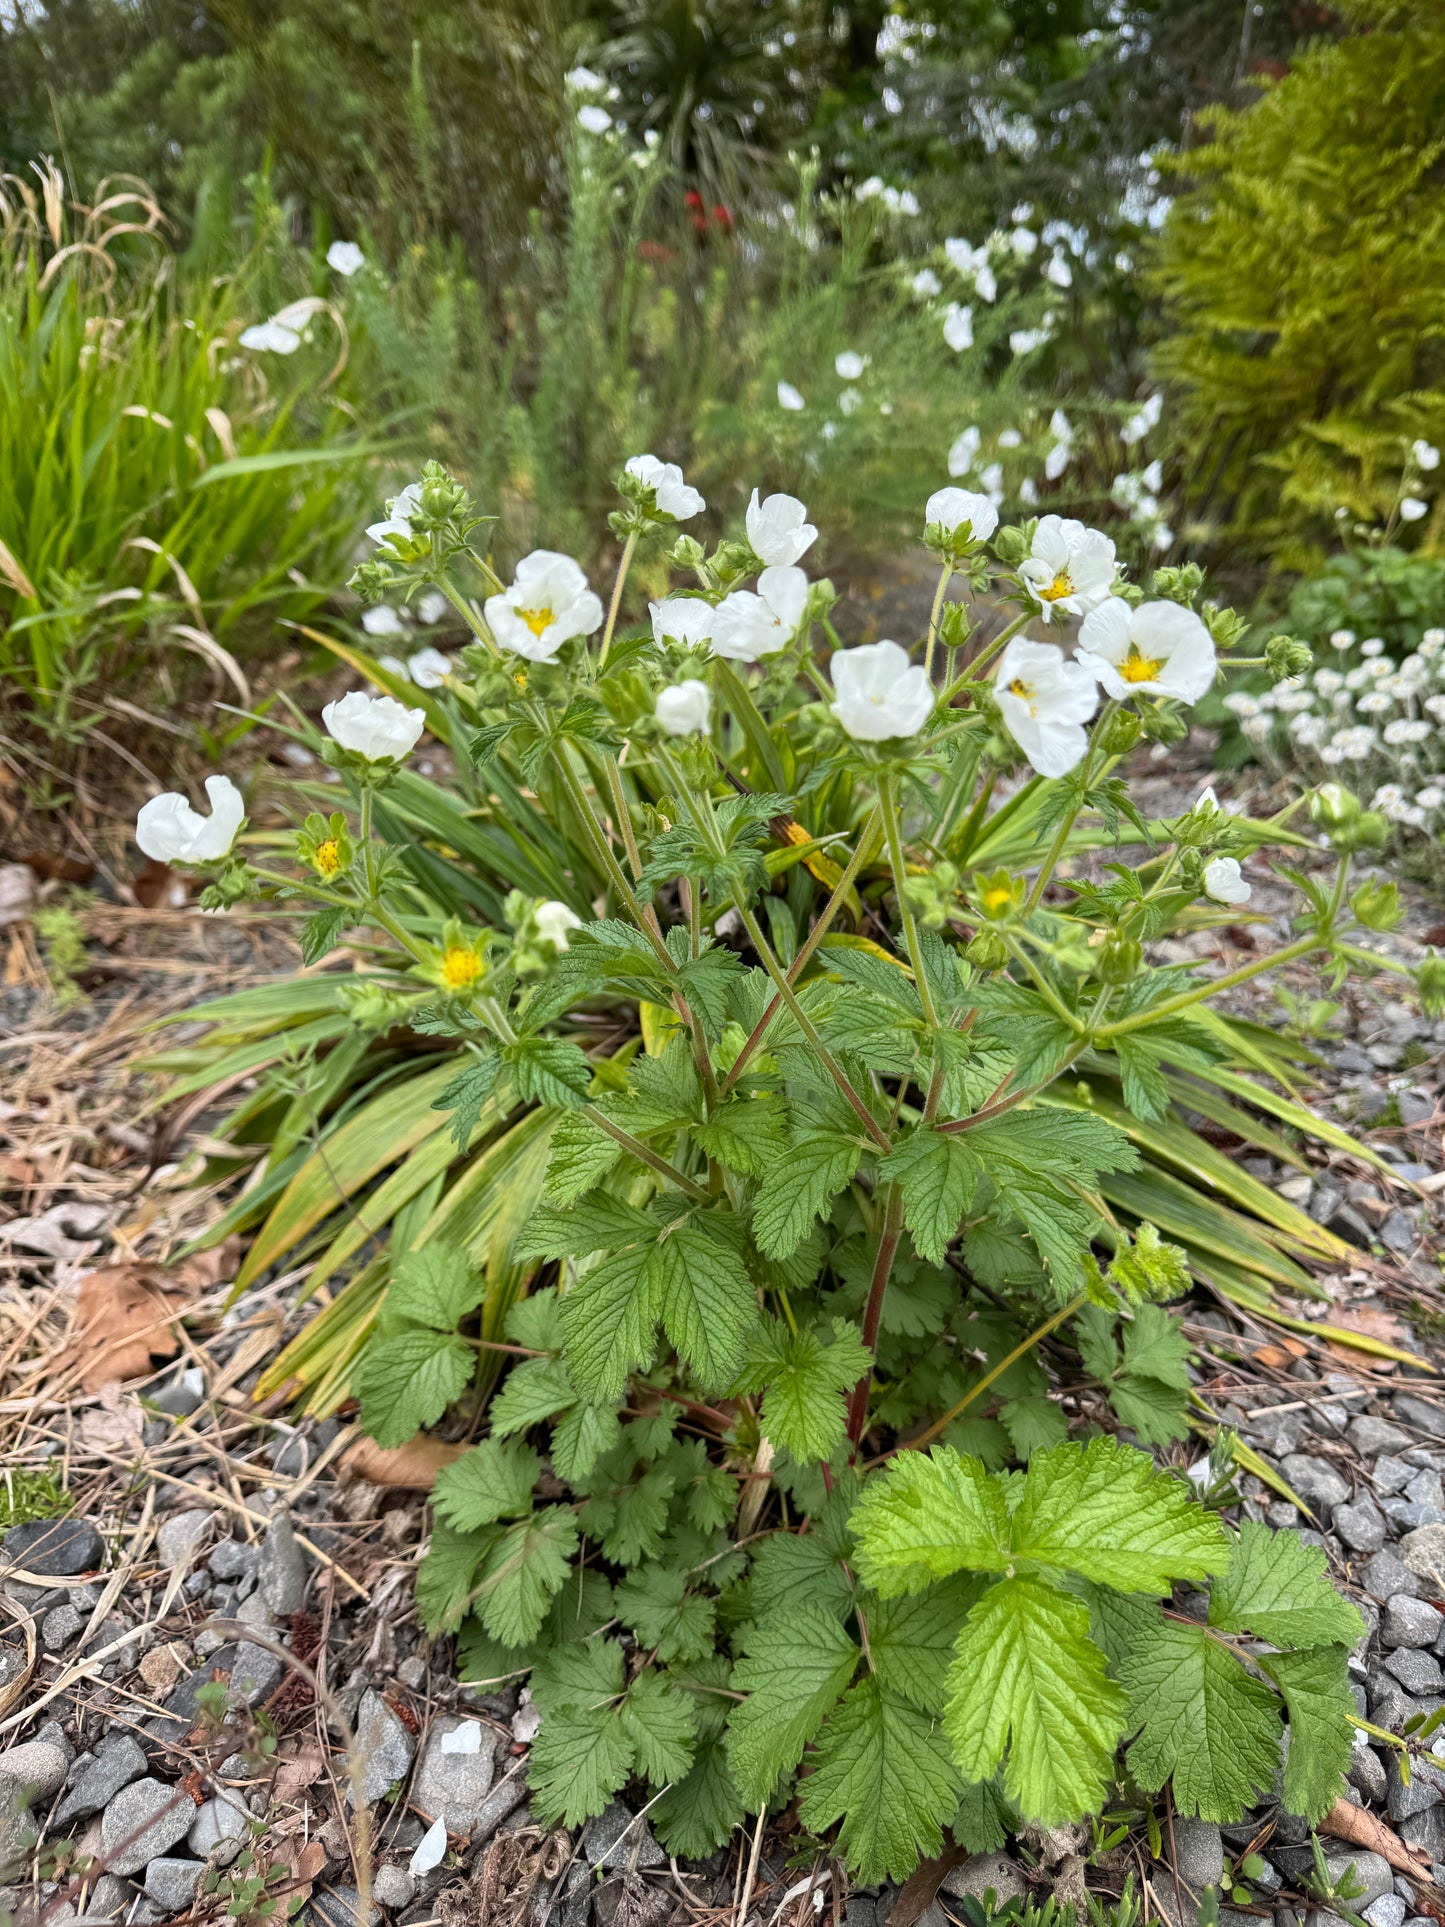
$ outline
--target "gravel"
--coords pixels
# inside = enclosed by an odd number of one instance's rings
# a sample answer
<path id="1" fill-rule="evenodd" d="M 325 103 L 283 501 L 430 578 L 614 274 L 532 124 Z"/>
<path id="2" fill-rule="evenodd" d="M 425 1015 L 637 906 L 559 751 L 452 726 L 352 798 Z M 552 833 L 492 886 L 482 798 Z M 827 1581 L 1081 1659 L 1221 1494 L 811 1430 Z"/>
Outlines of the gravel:
<path id="1" fill-rule="evenodd" d="M 272 1517 L 261 1551 L 257 1574 L 257 1591 L 271 1612 L 278 1618 L 284 1618 L 300 1610 L 304 1602 L 307 1582 L 307 1568 L 288 1516 L 283 1512 Z"/>
<path id="2" fill-rule="evenodd" d="M 157 1857 L 147 1865 L 143 1890 L 162 1912 L 168 1914 L 179 1912 L 193 1905 L 200 1877 L 205 1865 L 199 1860 L 167 1857 Z"/>
<path id="3" fill-rule="evenodd" d="M 1380 1631 L 1381 1643 L 1387 1648 L 1423 1648 L 1433 1646 L 1445 1628 L 1445 1621 L 1435 1607 L 1422 1600 L 1403 1593 L 1394 1595 L 1386 1601 Z"/>
<path id="4" fill-rule="evenodd" d="M 170 1568 L 188 1566 L 220 1515 L 205 1509 L 189 1509 L 169 1515 L 161 1524 L 156 1540 L 161 1563 Z"/>
<path id="5" fill-rule="evenodd" d="M 1400 1392 L 1395 1394 L 1393 1403 L 1396 1416 L 1405 1424 L 1436 1438 L 1445 1439 L 1445 1410 L 1408 1393 Z"/>
<path id="6" fill-rule="evenodd" d="M 410 1790 L 409 1803 L 430 1821 L 443 1817 L 450 1834 L 470 1834 L 484 1806 L 494 1778 L 494 1737 L 490 1730 L 475 1722 L 447 1715 L 432 1721 Z M 466 1736 L 468 1726 L 480 1733 L 481 1745 L 477 1752 L 444 1751 L 445 1740 L 454 1733 Z"/>
<path id="7" fill-rule="evenodd" d="M 73 1604 L 67 1603 L 54 1607 L 44 1615 L 41 1625 L 41 1643 L 47 1652 L 60 1652 L 77 1638 L 85 1625 L 85 1619 Z"/>
<path id="8" fill-rule="evenodd" d="M 369 1806 L 382 1799 L 394 1785 L 404 1780 L 411 1766 L 415 1745 L 405 1726 L 375 1690 L 367 1689 L 361 1702 L 356 1730 L 362 1796 Z M 355 1805 L 354 1789 L 348 1788 L 348 1804 Z"/>
<path id="9" fill-rule="evenodd" d="M 248 1816 L 234 1793 L 227 1797 L 215 1797 L 208 1800 L 198 1809 L 186 1837 L 190 1852 L 203 1859 L 212 1858 L 224 1866 L 229 1863 L 248 1834 Z"/>
<path id="10" fill-rule="evenodd" d="M 1438 1588 L 1442 1584 L 1440 1575 L 1445 1574 L 1445 1523 L 1423 1525 L 1405 1534 L 1400 1543 L 1400 1557 L 1406 1568 L 1422 1579 L 1430 1581 Z"/>
<path id="11" fill-rule="evenodd" d="M 1360 1572 L 1360 1584 L 1370 1597 L 1382 1603 L 1401 1594 L 1418 1596 L 1422 1590 L 1418 1578 L 1393 1551 L 1384 1550 L 1371 1557 Z"/>
<path id="12" fill-rule="evenodd" d="M 1224 1861 L 1222 1838 L 1218 1825 L 1206 1821 L 1176 1816 L 1173 1823 L 1175 1866 L 1180 1879 L 1196 1892 L 1207 1886 L 1218 1886 L 1222 1878 Z"/>
<path id="13" fill-rule="evenodd" d="M 108 1803 L 101 1820 L 101 1843 L 110 1871 L 120 1874 L 137 1873 L 153 1859 L 168 1853 L 187 1833 L 195 1817 L 195 1804 L 185 1792 L 148 1776 L 128 1784 Z"/>
<path id="14" fill-rule="evenodd" d="M 645 1820 L 635 1818 L 621 1803 L 613 1801 L 597 1816 L 587 1822 L 583 1830 L 581 1851 L 590 1866 L 607 1869 L 648 1868 L 665 1864 L 666 1856 L 656 1842 Z"/>
<path id="15" fill-rule="evenodd" d="M 64 1750 L 53 1742 L 35 1739 L 12 1748 L 0 1755 L 0 1788 L 12 1802 L 18 1795 L 23 1803 L 51 1797 L 63 1785 L 70 1763 Z"/>
<path id="16" fill-rule="evenodd" d="M 78 1771 L 73 1766 L 69 1789 L 56 1815 L 56 1825 L 63 1825 L 101 1811 L 122 1788 L 145 1775 L 148 1762 L 143 1749 L 128 1733 L 112 1733 L 100 1740 L 93 1755 Z"/>
<path id="17" fill-rule="evenodd" d="M 951 1868 L 942 1878 L 941 1891 L 957 1899 L 972 1897 L 981 1901 L 988 1890 L 993 1889 L 1000 1907 L 1014 1898 L 1023 1899 L 1026 1891 L 1017 1863 L 1005 1852 L 971 1856 L 962 1866 Z M 850 1900 L 847 1919 L 851 1922 L 853 1904 Z"/>
<path id="18" fill-rule="evenodd" d="M 104 1546 L 99 1534 L 89 1522 L 80 1517 L 57 1520 L 24 1522 L 11 1527 L 5 1534 L 2 1547 L 5 1563 L 45 1577 L 71 1577 L 98 1569 L 104 1557 Z"/>
<path id="19" fill-rule="evenodd" d="M 1387 1534 L 1386 1520 L 1374 1502 L 1366 1496 L 1354 1503 L 1334 1506 L 1331 1523 L 1338 1537 L 1352 1550 L 1368 1554 L 1376 1553 L 1383 1548 Z"/>
<path id="20" fill-rule="evenodd" d="M 1328 1461 L 1302 1453 L 1291 1453 L 1281 1460 L 1280 1469 L 1287 1482 L 1319 1513 L 1328 1520 L 1335 1506 L 1344 1504 L 1349 1498 L 1350 1486 Z"/>

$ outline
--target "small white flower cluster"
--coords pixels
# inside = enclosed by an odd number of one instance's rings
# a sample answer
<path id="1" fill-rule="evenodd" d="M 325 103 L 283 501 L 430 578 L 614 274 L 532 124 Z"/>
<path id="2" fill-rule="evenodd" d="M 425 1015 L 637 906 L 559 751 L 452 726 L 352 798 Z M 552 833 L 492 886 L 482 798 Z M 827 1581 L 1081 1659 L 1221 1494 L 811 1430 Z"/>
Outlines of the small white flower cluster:
<path id="1" fill-rule="evenodd" d="M 1415 831 L 1438 831 L 1445 823 L 1445 628 L 1426 629 L 1416 648 L 1397 661 L 1387 655 L 1384 639 L 1370 636 L 1357 644 L 1353 631 L 1339 629 L 1329 638 L 1339 663 L 1322 662 L 1311 672 L 1262 693 L 1237 692 L 1224 698 L 1246 739 L 1274 764 L 1296 764 L 1314 779 L 1345 770 L 1353 787 L 1375 783 L 1371 805 L 1398 826 Z"/>

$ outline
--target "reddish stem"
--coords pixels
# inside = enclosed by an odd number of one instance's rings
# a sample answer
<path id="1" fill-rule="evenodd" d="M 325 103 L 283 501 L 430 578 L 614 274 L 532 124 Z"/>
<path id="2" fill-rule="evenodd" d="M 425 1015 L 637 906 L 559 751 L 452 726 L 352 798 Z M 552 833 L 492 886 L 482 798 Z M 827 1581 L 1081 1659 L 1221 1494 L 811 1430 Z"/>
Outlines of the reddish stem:
<path id="1" fill-rule="evenodd" d="M 861 1339 L 869 1351 L 875 1353 L 883 1305 L 902 1232 L 902 1193 L 897 1185 L 890 1187 L 864 1314 Z M 855 1449 L 861 1441 L 866 1424 L 869 1393 L 871 1388 L 872 1368 L 860 1378 L 851 1395 L 848 1419 L 848 1436 Z"/>

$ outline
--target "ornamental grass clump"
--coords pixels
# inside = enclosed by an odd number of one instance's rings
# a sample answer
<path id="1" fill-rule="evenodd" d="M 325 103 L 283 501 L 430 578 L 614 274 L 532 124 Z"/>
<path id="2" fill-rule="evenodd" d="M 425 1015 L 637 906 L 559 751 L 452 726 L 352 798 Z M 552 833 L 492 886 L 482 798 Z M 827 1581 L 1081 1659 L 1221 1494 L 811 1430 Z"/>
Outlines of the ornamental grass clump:
<path id="1" fill-rule="evenodd" d="M 1120 760 L 1139 741 L 1174 742 L 1243 629 L 1188 566 L 1127 582 L 1105 534 L 1057 519 L 1002 529 L 988 498 L 940 490 L 919 533 L 939 566 L 932 620 L 915 641 L 842 647 L 802 501 L 756 493 L 742 530 L 708 550 L 679 525 L 703 505 L 670 467 L 640 456 L 619 475 L 621 565 L 605 598 L 569 557 L 539 551 L 496 573 L 469 493 L 436 464 L 390 506 L 354 586 L 372 602 L 444 593 L 474 636 L 436 689 L 418 689 L 338 643 L 385 692 L 329 705 L 322 751 L 348 804 L 217 853 L 179 808 L 150 820 L 209 879 L 201 901 L 306 904 L 305 955 L 331 967 L 209 1006 L 210 1038 L 158 1056 L 184 1091 L 244 1070 L 254 1081 L 220 1139 L 270 1149 L 217 1232 L 256 1230 L 237 1288 L 299 1258 L 334 1293 L 265 1377 L 323 1411 L 350 1395 L 383 1448 L 441 1424 L 473 1441 L 439 1473 L 418 1606 L 431 1634 L 454 1634 L 465 1679 L 527 1679 L 543 1720 L 527 1766 L 538 1818 L 576 1825 L 635 1780 L 670 1851 L 705 1855 L 763 1809 L 836 1848 L 859 1880 L 901 1879 L 946 1836 L 981 1850 L 1025 1820 L 1053 1824 L 1171 1790 L 1178 1812 L 1228 1820 L 1271 1788 L 1286 1722 L 1285 1805 L 1317 1819 L 1340 1793 L 1354 1715 L 1345 1661 L 1363 1626 L 1298 1536 L 1226 1521 L 1233 1447 L 1191 1385 L 1187 1339 L 1164 1305 L 1198 1280 L 1270 1317 L 1275 1287 L 1305 1293 L 1338 1243 L 1188 1127 L 1200 1113 L 1298 1163 L 1297 1130 L 1349 1142 L 1280 1093 L 1288 1044 L 1213 1007 L 1222 994 L 1293 958 L 1360 958 L 1355 927 L 1382 921 L 1377 896 L 1350 893 L 1360 811 L 1325 799 L 1328 870 L 1278 869 L 1299 893 L 1293 940 L 1214 979 L 1148 959 L 1155 938 L 1236 919 L 1271 844 L 1314 847 L 1287 823 L 1230 816 L 1208 794 L 1172 821 L 1145 820 Z M 631 561 L 665 546 L 675 582 L 642 623 L 624 616 Z M 423 780 L 408 761 L 424 728 L 451 747 L 454 789 Z M 1175 1449 L 1197 1428 L 1215 1440 L 1197 1485 Z M 1038 1344 L 1052 1334 L 1069 1399 L 1052 1398 Z M 1174 1610 L 1175 1586 L 1207 1589 L 1207 1609 Z"/>

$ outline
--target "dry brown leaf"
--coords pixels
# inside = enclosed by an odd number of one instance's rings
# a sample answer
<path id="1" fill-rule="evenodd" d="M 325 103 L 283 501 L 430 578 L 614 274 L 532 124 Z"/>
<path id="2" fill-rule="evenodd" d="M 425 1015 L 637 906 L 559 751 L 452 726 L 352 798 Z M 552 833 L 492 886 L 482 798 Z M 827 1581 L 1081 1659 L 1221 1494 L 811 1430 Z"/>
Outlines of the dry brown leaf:
<path id="1" fill-rule="evenodd" d="M 272 1784 L 273 1799 L 277 1805 L 292 1802 L 323 1775 L 326 1765 L 326 1755 L 314 1741 L 306 1740 L 297 1743 L 293 1750 L 288 1752 L 286 1742 L 279 1753 Z"/>
<path id="2" fill-rule="evenodd" d="M 463 1455 L 467 1448 L 458 1444 L 449 1444 L 426 1435 L 420 1435 L 404 1447 L 383 1449 L 367 1438 L 361 1439 L 344 1454 L 340 1465 L 352 1475 L 374 1485 L 425 1491 L 432 1490 L 438 1471 Z"/>
<path id="3" fill-rule="evenodd" d="M 178 1274 L 154 1263 L 130 1262 L 91 1271 L 80 1279 L 75 1321 L 62 1362 L 77 1373 L 83 1390 L 94 1393 L 106 1384 L 149 1375 L 156 1363 L 175 1358 L 180 1345 L 171 1328 L 172 1322 L 198 1294 Z"/>
<path id="4" fill-rule="evenodd" d="M 80 1415 L 79 1432 L 82 1444 L 100 1452 L 116 1454 L 126 1458 L 138 1457 L 143 1449 L 143 1430 L 144 1416 L 137 1398 L 122 1394 L 119 1384 L 112 1381 L 99 1386 L 100 1406 L 86 1410 Z"/>
<path id="5" fill-rule="evenodd" d="M 953 1845 L 938 1857 L 921 1861 L 899 1890 L 887 1918 L 887 1927 L 914 1927 L 932 1905 L 945 1875 L 970 1857 L 966 1849 Z"/>
<path id="6" fill-rule="evenodd" d="M 1381 1308 L 1366 1305 L 1330 1313 L 1330 1321 L 1338 1326 L 1404 1349 L 1410 1348 L 1414 1342 L 1400 1318 Z M 1392 1372 L 1396 1370 L 1396 1361 L 1366 1354 L 1334 1340 L 1325 1340 L 1325 1347 L 1333 1356 L 1354 1368 L 1375 1372 Z"/>
<path id="7" fill-rule="evenodd" d="M 1340 1799 L 1319 1826 L 1318 1831 L 1379 1855 L 1399 1871 L 1429 1882 L 1431 1878 L 1431 1860 L 1422 1848 L 1411 1848 L 1403 1839 L 1367 1810 Z"/>
<path id="8" fill-rule="evenodd" d="M 179 1285 L 192 1295 L 199 1296 L 233 1280 L 240 1263 L 243 1246 L 240 1235 L 232 1235 L 220 1245 L 198 1252 L 175 1268 L 173 1275 Z"/>

